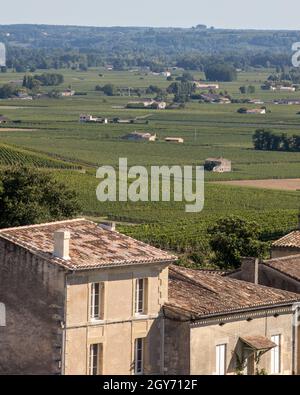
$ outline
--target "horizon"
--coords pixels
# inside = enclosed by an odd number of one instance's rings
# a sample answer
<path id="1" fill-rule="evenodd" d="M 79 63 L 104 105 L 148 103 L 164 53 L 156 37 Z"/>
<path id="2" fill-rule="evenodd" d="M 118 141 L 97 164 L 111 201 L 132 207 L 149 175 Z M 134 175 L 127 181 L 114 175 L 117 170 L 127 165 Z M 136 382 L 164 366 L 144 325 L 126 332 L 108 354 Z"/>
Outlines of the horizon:
<path id="1" fill-rule="evenodd" d="M 187 30 L 195 28 L 197 26 L 184 26 L 168 25 L 164 26 L 146 25 L 96 25 L 90 24 L 67 24 L 59 23 L 61 24 L 49 23 L 33 23 L 29 22 L 27 23 L 0 23 L 0 26 L 36 26 L 40 27 L 45 26 L 58 27 L 62 27 L 91 28 L 108 28 L 106 29 L 115 28 L 120 28 L 155 29 L 178 29 Z M 266 28 L 246 27 L 248 28 L 240 27 L 227 27 L 209 26 L 208 24 L 206 30 L 219 30 L 242 31 L 291 31 L 289 32 L 295 31 L 299 33 L 300 29 L 292 28 Z"/>
<path id="2" fill-rule="evenodd" d="M 298 0 L 285 0 L 284 7 L 288 16 L 284 19 L 281 0 L 273 0 L 271 8 L 259 0 L 252 0 L 251 6 L 245 13 L 245 6 L 238 0 L 228 0 L 225 5 L 223 0 L 212 0 L 208 3 L 200 0 L 186 0 L 183 7 L 179 0 L 166 0 L 162 3 L 158 0 L 154 0 L 141 6 L 140 0 L 128 0 L 125 5 L 118 0 L 112 0 L 103 7 L 97 0 L 86 0 L 84 9 L 93 12 L 83 12 L 82 6 L 76 4 L 71 0 L 65 0 L 62 4 L 61 0 L 55 0 L 40 7 L 40 2 L 36 0 L 27 0 L 25 10 L 21 0 L 16 0 L 15 2 L 3 5 L 0 17 L 0 25 L 44 25 L 90 27 L 132 27 L 167 28 L 189 28 L 201 24 L 223 30 L 275 30 L 288 31 L 299 30 L 299 24 L 297 16 L 300 12 L 300 5 Z M 18 5 L 22 6 L 22 11 L 18 11 Z"/>

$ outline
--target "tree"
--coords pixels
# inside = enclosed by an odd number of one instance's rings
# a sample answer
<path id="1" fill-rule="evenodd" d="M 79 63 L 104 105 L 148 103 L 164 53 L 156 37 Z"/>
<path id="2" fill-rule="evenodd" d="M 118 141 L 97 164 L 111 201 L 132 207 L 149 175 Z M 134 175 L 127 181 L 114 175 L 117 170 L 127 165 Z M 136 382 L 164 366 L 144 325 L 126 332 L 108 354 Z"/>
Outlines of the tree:
<path id="1" fill-rule="evenodd" d="M 15 85 L 11 84 L 6 84 L 0 87 L 0 99 L 6 99 L 10 98 L 14 96 L 18 93 L 18 89 Z"/>
<path id="2" fill-rule="evenodd" d="M 241 94 L 246 94 L 247 93 L 247 89 L 246 86 L 241 86 L 239 89 Z"/>
<path id="3" fill-rule="evenodd" d="M 257 223 L 240 218 L 240 217 L 231 216 L 229 217 L 220 219 L 215 225 L 208 229 L 208 233 L 210 237 L 209 242 L 215 256 L 214 260 L 217 265 L 222 268 L 239 268 L 243 256 L 259 257 L 263 256 L 266 250 L 265 244 L 259 240 L 259 237 L 261 232 Z"/>
<path id="4" fill-rule="evenodd" d="M 214 64 L 208 65 L 205 69 L 205 71 L 206 79 L 210 81 L 220 81 L 229 82 L 237 80 L 237 74 L 236 69 L 232 66 L 228 64 L 225 64 L 221 63 L 219 64 Z"/>
<path id="5" fill-rule="evenodd" d="M 30 167 L 22 166 L 18 166 L 5 170 L 0 177 L 0 228 L 26 225 L 74 217 L 80 212 L 80 205 L 76 193 L 54 179 L 49 175 L 43 172 Z"/>
<path id="6" fill-rule="evenodd" d="M 112 84 L 107 84 L 103 86 L 102 90 L 104 94 L 108 96 L 112 96 L 116 95 L 116 87 Z"/>

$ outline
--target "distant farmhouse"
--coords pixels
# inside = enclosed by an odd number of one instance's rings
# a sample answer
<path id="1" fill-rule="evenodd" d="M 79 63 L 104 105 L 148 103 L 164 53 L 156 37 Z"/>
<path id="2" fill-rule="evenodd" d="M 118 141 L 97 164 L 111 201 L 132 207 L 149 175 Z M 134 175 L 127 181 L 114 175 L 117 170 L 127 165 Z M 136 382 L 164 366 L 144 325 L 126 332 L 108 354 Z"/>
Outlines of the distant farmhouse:
<path id="1" fill-rule="evenodd" d="M 230 104 L 231 102 L 231 100 L 227 97 L 221 95 L 209 93 L 205 94 L 203 94 L 200 96 L 201 100 L 207 103 L 215 103 L 226 104 Z"/>
<path id="2" fill-rule="evenodd" d="M 60 91 L 60 96 L 63 97 L 70 97 L 74 96 L 76 92 L 75 91 L 70 89 L 67 89 L 65 90 L 61 92 Z"/>
<path id="3" fill-rule="evenodd" d="M 232 166 L 231 161 L 224 158 L 207 158 L 204 164 L 204 168 L 205 170 L 214 172 L 218 173 L 231 172 L 232 170 Z"/>
<path id="4" fill-rule="evenodd" d="M 272 85 L 268 86 L 263 86 L 264 89 L 268 89 L 272 91 L 279 91 L 277 90 L 284 92 L 294 92 L 296 91 L 296 87 L 294 86 L 289 86 L 275 85 Z"/>
<path id="5" fill-rule="evenodd" d="M 95 117 L 89 114 L 81 114 L 79 120 L 79 122 L 84 123 L 103 123 L 107 124 L 108 123 L 108 119 L 107 118 L 103 118 Z"/>
<path id="6" fill-rule="evenodd" d="M 152 135 L 150 134 L 152 133 L 142 132 L 138 132 L 134 131 L 136 132 L 130 133 L 122 137 L 122 139 L 130 141 L 144 141 L 155 142 L 157 138 L 156 134 Z"/>
<path id="7" fill-rule="evenodd" d="M 184 143 L 184 139 L 180 137 L 166 137 L 165 140 L 165 142 L 178 143 Z"/>
<path id="8" fill-rule="evenodd" d="M 142 99 L 134 101 L 130 101 L 127 105 L 127 108 L 140 109 L 155 109 L 162 110 L 166 109 L 167 105 L 167 103 L 163 101 L 154 101 L 156 100 L 149 98 L 145 98 L 147 99 Z"/>
<path id="9" fill-rule="evenodd" d="M 197 81 L 193 81 L 194 84 L 197 89 L 210 90 L 218 90 L 219 88 L 219 84 L 213 84 L 209 83 L 209 84 Z"/>
<path id="10" fill-rule="evenodd" d="M 267 113 L 266 108 L 259 108 L 249 109 L 245 108 L 241 108 L 237 110 L 238 113 L 243 114 L 259 114 L 263 115 Z"/>
<path id="11" fill-rule="evenodd" d="M 287 105 L 300 105 L 300 99 L 277 99 L 273 101 L 274 104 Z"/>

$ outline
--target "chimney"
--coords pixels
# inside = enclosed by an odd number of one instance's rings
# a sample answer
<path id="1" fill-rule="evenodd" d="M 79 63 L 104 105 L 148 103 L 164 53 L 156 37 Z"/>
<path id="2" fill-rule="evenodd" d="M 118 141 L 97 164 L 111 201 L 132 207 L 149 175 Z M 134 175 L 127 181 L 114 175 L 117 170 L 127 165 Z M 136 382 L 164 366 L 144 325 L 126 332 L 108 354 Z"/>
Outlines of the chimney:
<path id="1" fill-rule="evenodd" d="M 116 231 L 116 223 L 114 222 L 106 222 L 104 223 L 100 223 L 99 226 L 104 229 L 110 231 Z"/>
<path id="2" fill-rule="evenodd" d="M 241 280 L 247 281 L 255 284 L 259 284 L 259 263 L 260 263 L 259 259 L 252 257 L 244 257 L 243 259 L 242 257 L 241 272 Z"/>
<path id="3" fill-rule="evenodd" d="M 54 247 L 53 256 L 54 256 L 61 259 L 68 260 L 70 259 L 69 254 L 70 234 L 70 232 L 66 230 L 62 229 L 61 230 L 55 231 L 54 234 Z"/>

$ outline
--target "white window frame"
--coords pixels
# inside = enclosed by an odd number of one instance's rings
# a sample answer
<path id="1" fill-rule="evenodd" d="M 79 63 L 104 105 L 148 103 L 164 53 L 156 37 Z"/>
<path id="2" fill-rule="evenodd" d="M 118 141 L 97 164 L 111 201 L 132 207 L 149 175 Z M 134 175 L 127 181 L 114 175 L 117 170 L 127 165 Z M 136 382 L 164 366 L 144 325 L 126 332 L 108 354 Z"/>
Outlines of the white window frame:
<path id="1" fill-rule="evenodd" d="M 145 301 L 146 283 L 146 279 L 144 278 L 138 278 L 140 279 L 136 279 L 135 288 L 135 314 L 138 315 L 144 315 L 145 313 Z"/>
<path id="2" fill-rule="evenodd" d="M 103 283 L 99 282 L 93 282 L 95 283 L 91 283 L 90 290 L 90 319 L 93 321 L 103 320 L 103 295 L 104 294 L 103 290 L 104 286 Z M 96 313 L 96 309 L 98 310 Z"/>
<path id="3" fill-rule="evenodd" d="M 227 348 L 227 344 L 219 344 L 217 345 L 216 346 L 216 375 L 226 375 L 226 366 Z"/>
<path id="4" fill-rule="evenodd" d="M 89 351 L 89 375 L 100 375 L 101 373 L 101 365 L 100 358 L 102 358 L 102 345 L 100 344 L 90 344 Z"/>
<path id="5" fill-rule="evenodd" d="M 144 338 L 137 338 L 135 339 L 134 350 L 134 371 L 135 375 L 143 375 L 144 373 Z M 140 357 L 138 360 L 139 354 L 140 352 Z"/>
<path id="6" fill-rule="evenodd" d="M 271 374 L 277 375 L 281 373 L 281 336 L 282 335 L 279 334 L 271 336 L 271 341 L 276 344 L 276 347 L 272 348 L 271 351 Z"/>

